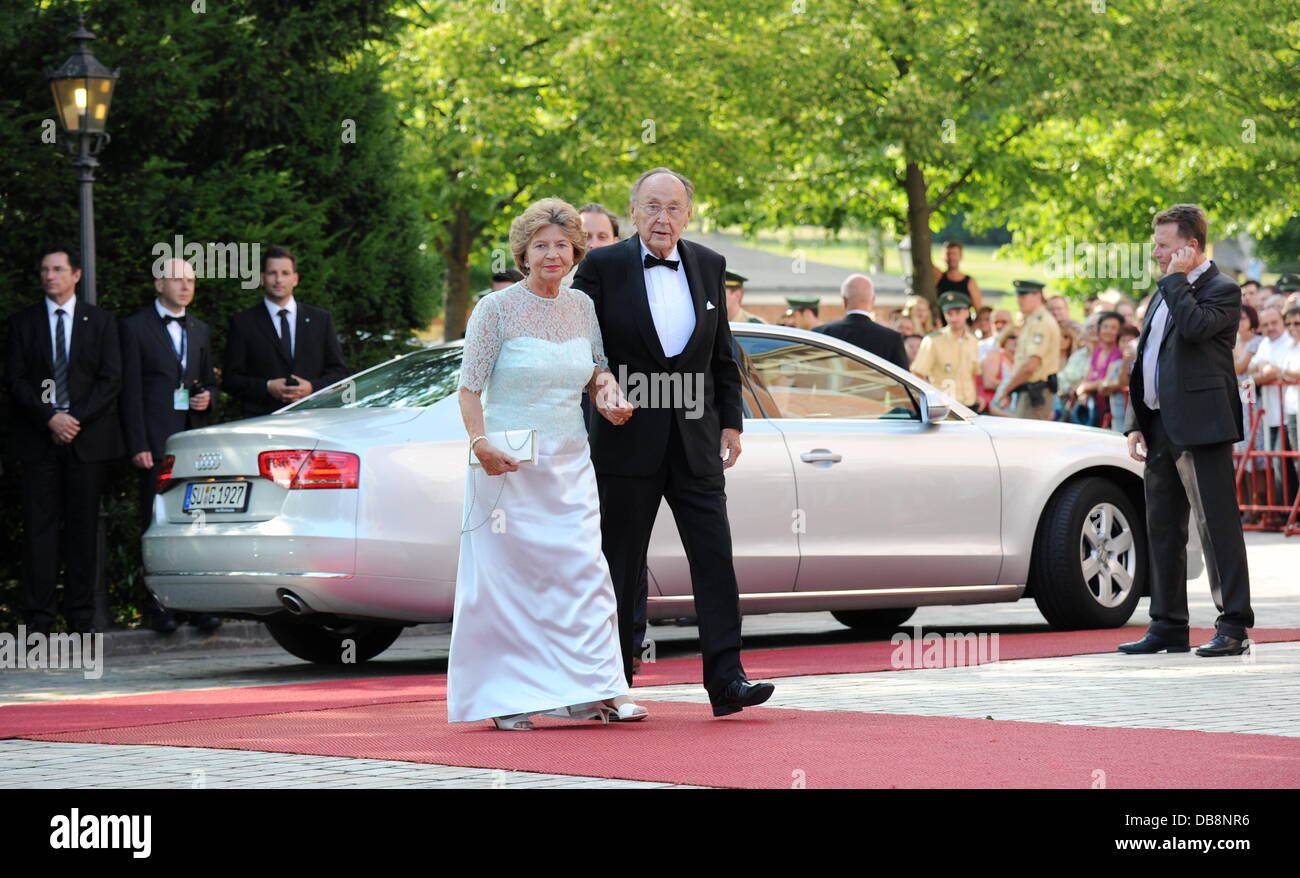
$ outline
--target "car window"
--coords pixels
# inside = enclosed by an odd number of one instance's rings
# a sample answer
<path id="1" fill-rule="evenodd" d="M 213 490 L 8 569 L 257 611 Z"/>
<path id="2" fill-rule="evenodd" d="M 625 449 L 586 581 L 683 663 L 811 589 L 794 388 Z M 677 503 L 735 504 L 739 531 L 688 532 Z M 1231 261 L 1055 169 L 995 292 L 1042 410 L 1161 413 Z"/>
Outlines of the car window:
<path id="1" fill-rule="evenodd" d="M 392 360 L 321 393 L 292 405 L 288 410 L 341 408 L 412 408 L 429 406 L 456 392 L 459 380 L 462 347 L 435 348 L 417 352 Z"/>
<path id="2" fill-rule="evenodd" d="M 808 343 L 760 337 L 740 337 L 739 343 L 748 355 L 750 366 L 748 377 L 769 418 L 852 418 L 878 420 L 920 420 L 917 402 L 907 385 L 880 369 L 834 351 Z"/>

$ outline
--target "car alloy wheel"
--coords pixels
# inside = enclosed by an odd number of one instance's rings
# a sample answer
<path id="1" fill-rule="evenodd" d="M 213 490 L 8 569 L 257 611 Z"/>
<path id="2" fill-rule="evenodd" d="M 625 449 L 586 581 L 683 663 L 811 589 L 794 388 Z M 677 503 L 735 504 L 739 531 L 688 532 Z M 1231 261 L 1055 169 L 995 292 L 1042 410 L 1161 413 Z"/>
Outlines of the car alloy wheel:
<path id="1" fill-rule="evenodd" d="M 1132 527 L 1122 510 L 1110 502 L 1098 502 L 1083 519 L 1079 542 L 1081 570 L 1084 581 L 1090 593 L 1100 606 L 1112 608 L 1125 602 L 1132 590 L 1136 574 L 1137 557 Z"/>

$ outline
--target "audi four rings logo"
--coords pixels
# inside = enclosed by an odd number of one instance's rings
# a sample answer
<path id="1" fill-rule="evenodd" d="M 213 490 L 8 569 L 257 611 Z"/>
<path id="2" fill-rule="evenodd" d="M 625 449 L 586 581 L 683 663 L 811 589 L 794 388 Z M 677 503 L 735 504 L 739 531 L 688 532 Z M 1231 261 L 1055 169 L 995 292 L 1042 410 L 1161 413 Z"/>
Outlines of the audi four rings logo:
<path id="1" fill-rule="evenodd" d="M 198 471 L 210 470 L 214 470 L 220 467 L 222 456 L 220 452 L 200 453 L 195 460 L 194 469 Z"/>

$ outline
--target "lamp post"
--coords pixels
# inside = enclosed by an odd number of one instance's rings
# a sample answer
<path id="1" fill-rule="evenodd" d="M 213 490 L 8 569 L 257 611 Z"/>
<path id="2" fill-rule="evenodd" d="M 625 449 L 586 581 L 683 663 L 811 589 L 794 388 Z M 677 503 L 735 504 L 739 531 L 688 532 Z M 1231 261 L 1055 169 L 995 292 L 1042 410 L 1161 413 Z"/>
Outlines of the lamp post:
<path id="1" fill-rule="evenodd" d="M 910 294 L 912 290 L 911 242 L 910 235 L 905 235 L 899 241 L 897 245 L 900 259 L 901 273 L 903 280 L 906 293 Z"/>
<path id="2" fill-rule="evenodd" d="M 94 215 L 92 190 L 95 169 L 99 163 L 95 157 L 110 140 L 105 127 L 118 71 L 110 71 L 89 51 L 88 44 L 96 37 L 84 27 L 84 19 L 79 18 L 78 27 L 68 37 L 77 44 L 74 53 L 58 68 L 47 73 L 60 123 L 66 135 L 64 145 L 73 156 L 72 165 L 77 169 L 80 209 L 82 272 L 82 293 L 87 304 L 96 304 Z"/>
<path id="3" fill-rule="evenodd" d="M 84 17 L 79 16 L 77 29 L 68 36 L 76 45 L 74 52 L 59 68 L 47 72 L 60 124 L 65 133 L 64 144 L 73 157 L 72 166 L 76 168 L 79 194 L 81 259 L 82 263 L 81 294 L 89 305 L 96 305 L 95 241 L 93 195 L 94 170 L 99 164 L 95 157 L 111 139 L 105 128 L 118 71 L 109 71 L 93 54 L 87 46 L 96 36 L 85 28 Z M 93 589 L 94 601 L 93 626 L 102 632 L 109 626 L 109 615 L 105 577 L 106 536 L 108 515 L 102 497 L 99 504 L 95 569 Z"/>

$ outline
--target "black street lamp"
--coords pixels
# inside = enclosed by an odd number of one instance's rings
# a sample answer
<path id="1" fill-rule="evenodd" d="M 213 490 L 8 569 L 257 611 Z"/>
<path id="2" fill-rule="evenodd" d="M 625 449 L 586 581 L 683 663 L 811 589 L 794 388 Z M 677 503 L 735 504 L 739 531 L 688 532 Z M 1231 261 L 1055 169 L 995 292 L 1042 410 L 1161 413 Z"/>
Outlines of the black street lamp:
<path id="1" fill-rule="evenodd" d="M 94 179 L 94 170 L 99 164 L 95 157 L 110 139 L 105 127 L 118 71 L 110 71 L 89 51 L 88 44 L 96 36 L 85 29 L 84 19 L 79 18 L 78 27 L 69 36 L 77 45 L 76 50 L 58 69 L 47 72 L 60 123 L 67 137 L 63 144 L 74 157 L 72 163 L 78 173 L 80 208 L 82 263 L 82 293 L 88 304 L 96 304 L 94 215 L 92 187 Z"/>

